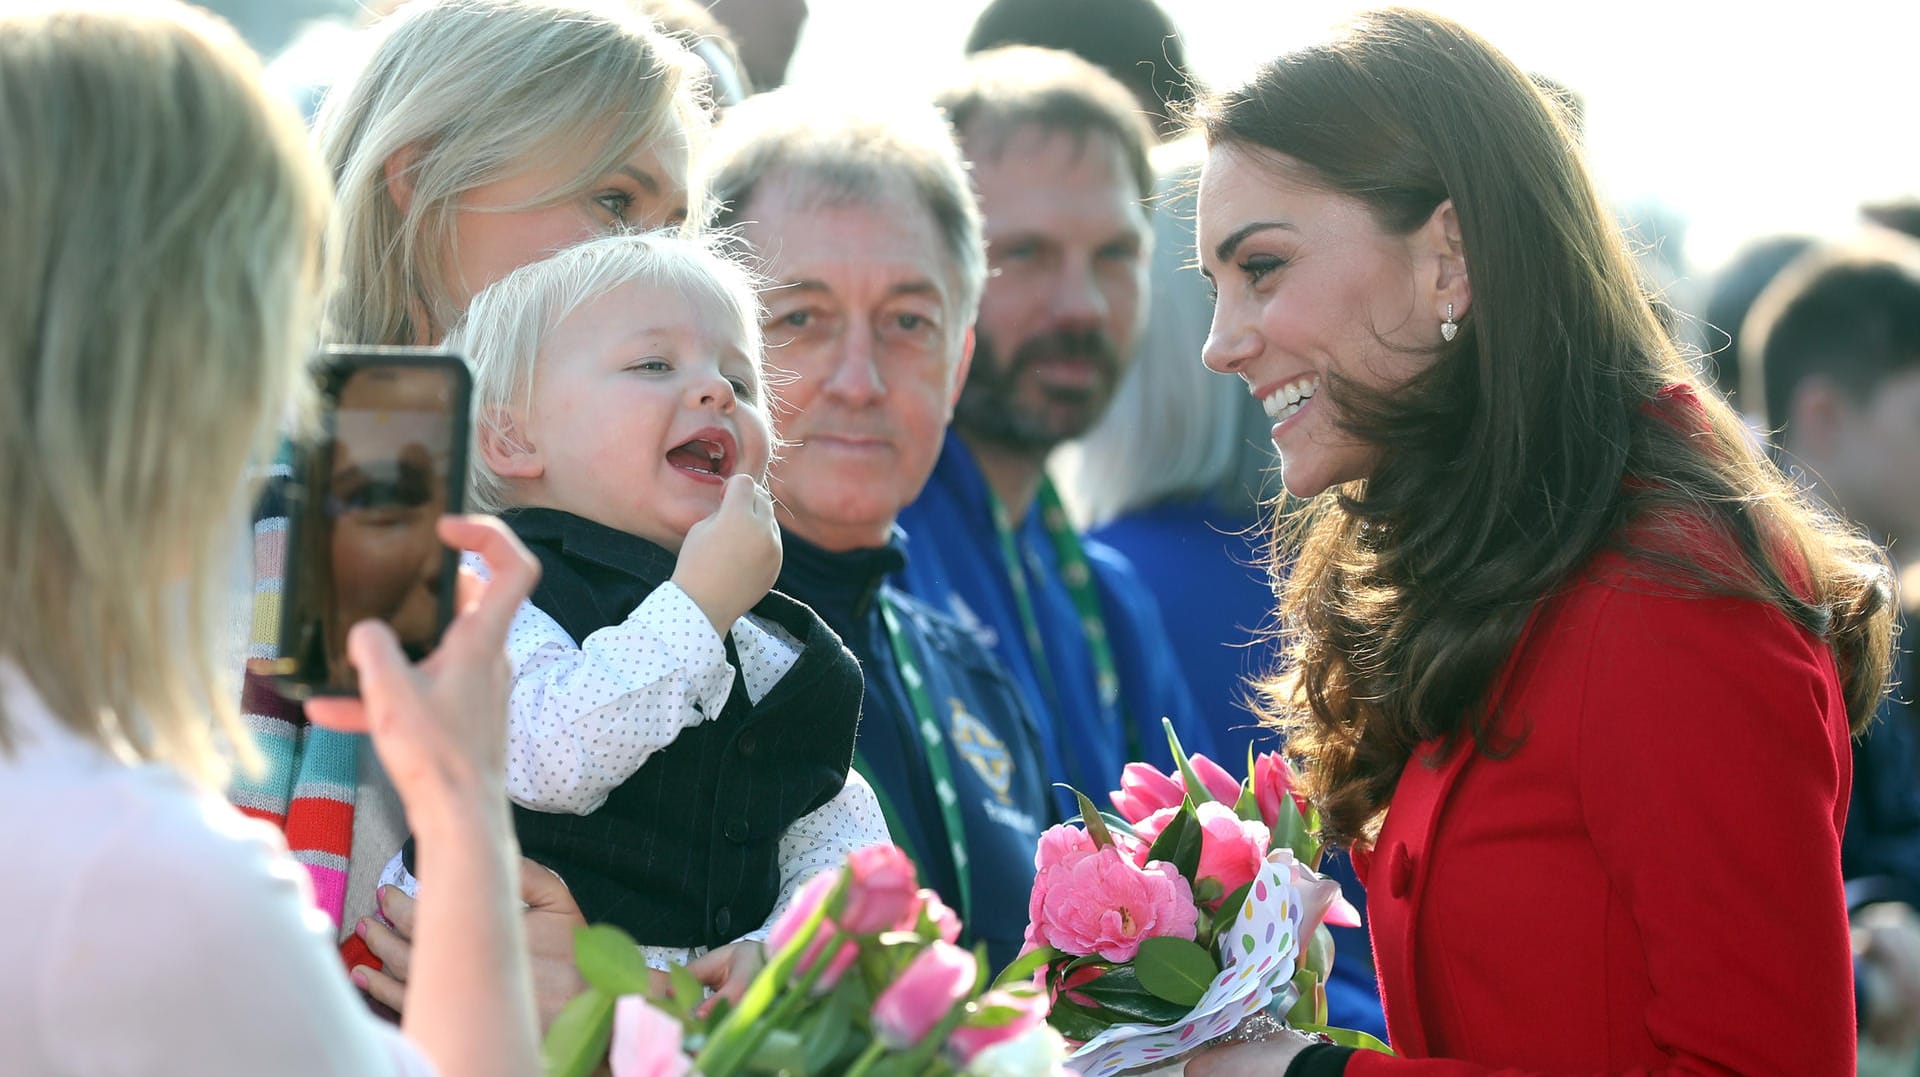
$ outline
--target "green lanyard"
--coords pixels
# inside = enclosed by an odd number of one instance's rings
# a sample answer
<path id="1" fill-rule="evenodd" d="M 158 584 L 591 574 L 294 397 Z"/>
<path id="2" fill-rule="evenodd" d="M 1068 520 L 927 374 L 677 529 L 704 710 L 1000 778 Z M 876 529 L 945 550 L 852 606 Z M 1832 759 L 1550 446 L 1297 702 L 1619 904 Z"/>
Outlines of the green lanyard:
<path id="1" fill-rule="evenodd" d="M 1104 724 L 1122 731 L 1130 758 L 1139 758 L 1137 737 L 1120 715 L 1118 676 L 1091 569 L 1078 536 L 1070 524 L 1063 505 L 1049 477 L 1042 477 L 1037 494 L 1042 525 L 1049 537 L 1060 566 L 1060 575 L 1078 615 L 1094 668 L 1098 703 Z M 1033 604 L 1031 590 L 1010 516 L 996 495 L 987 491 L 1003 556 L 1033 665 L 1058 708 L 1060 701 Z M 1116 780 L 1118 776 L 1103 776 L 1101 780 Z"/>
<path id="2" fill-rule="evenodd" d="M 953 778 L 949 751 L 935 706 L 892 603 L 882 590 L 876 598 L 887 631 L 895 665 L 913 713 L 911 721 L 925 747 L 925 753 L 957 881 L 961 923 L 971 923 L 971 881 L 963 820 L 960 815 L 958 790 Z M 907 833 L 898 814 L 863 760 L 856 758 L 856 765 L 869 779 L 896 842 L 907 842 Z"/>

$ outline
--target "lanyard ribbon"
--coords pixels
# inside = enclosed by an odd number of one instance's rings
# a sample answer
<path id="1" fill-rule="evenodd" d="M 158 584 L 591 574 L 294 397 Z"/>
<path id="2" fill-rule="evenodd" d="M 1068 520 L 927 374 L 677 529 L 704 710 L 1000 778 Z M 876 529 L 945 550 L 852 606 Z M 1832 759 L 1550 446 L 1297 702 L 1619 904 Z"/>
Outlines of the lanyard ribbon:
<path id="1" fill-rule="evenodd" d="M 911 713 L 910 721 L 924 748 L 948 849 L 957 881 L 960 922 L 971 923 L 972 889 L 964 826 L 946 737 L 914 652 L 900 623 L 900 616 L 883 590 L 876 597 L 888 637 L 896 670 L 906 690 Z M 868 777 L 896 842 L 909 842 L 908 833 L 896 809 L 862 759 L 856 757 L 856 768 Z M 909 847 L 909 856 L 917 852 Z"/>
<path id="2" fill-rule="evenodd" d="M 1036 495 L 1042 523 L 1059 562 L 1061 579 L 1074 606 L 1094 668 L 1097 703 L 1103 727 L 1124 737 L 1128 759 L 1140 757 L 1135 733 L 1120 713 L 1118 675 L 1090 565 L 1052 481 L 1043 475 Z M 1032 663 L 1052 700 L 1055 718 L 1061 717 L 1062 702 L 1035 611 L 1028 577 L 1009 513 L 991 489 L 988 494 L 998 538 Z M 1051 723 L 1057 756 L 1071 768 L 1070 757 L 1059 743 L 1059 721 Z M 1075 774 L 1075 778 L 1084 785 L 1088 776 Z"/>

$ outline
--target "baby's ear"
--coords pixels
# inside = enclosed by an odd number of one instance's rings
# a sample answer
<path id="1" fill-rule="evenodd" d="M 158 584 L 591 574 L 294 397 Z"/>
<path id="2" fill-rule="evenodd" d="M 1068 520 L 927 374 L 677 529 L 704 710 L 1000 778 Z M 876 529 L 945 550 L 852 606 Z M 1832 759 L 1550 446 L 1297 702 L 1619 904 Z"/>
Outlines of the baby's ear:
<path id="1" fill-rule="evenodd" d="M 491 471 L 502 478 L 519 479 L 538 479 L 544 472 L 544 464 L 537 449 L 523 432 L 517 416 L 509 409 L 489 409 L 483 413 L 478 424 L 477 446 L 484 464 Z"/>

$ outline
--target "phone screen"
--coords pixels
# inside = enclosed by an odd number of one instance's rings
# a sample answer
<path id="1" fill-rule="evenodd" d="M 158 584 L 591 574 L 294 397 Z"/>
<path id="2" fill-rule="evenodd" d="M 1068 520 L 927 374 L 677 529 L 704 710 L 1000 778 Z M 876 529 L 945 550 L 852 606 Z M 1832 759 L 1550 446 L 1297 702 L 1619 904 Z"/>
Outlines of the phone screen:
<path id="1" fill-rule="evenodd" d="M 344 647 L 349 628 L 366 619 L 386 620 L 411 658 L 418 660 L 435 648 L 451 616 L 459 556 L 439 540 L 435 524 L 443 514 L 460 511 L 464 486 L 470 381 L 465 363 L 444 354 L 329 354 L 321 370 L 324 407 L 319 436 L 298 454 L 289 523 L 280 661 L 275 664 L 282 690 L 297 695 L 357 693 L 357 679 Z"/>

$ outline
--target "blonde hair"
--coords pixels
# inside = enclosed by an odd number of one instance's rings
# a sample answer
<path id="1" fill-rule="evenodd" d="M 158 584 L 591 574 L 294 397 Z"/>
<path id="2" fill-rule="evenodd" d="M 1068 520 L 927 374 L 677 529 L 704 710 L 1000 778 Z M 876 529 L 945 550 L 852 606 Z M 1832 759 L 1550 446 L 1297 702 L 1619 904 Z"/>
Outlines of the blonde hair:
<path id="1" fill-rule="evenodd" d="M 738 227 L 761 184 L 785 181 L 819 205 L 886 207 L 898 202 L 924 207 L 942 239 L 959 316 L 949 321 L 956 340 L 972 325 L 987 276 L 987 263 L 978 202 L 952 130 L 941 113 L 930 105 L 870 106 L 850 112 L 844 103 L 788 88 L 758 95 L 728 110 L 702 160 L 703 185 L 711 192 L 718 227 Z"/>
<path id="2" fill-rule="evenodd" d="M 703 325 L 731 325 L 757 373 L 762 369 L 758 279 L 741 262 L 720 252 L 720 239 L 656 233 L 615 236 L 582 243 L 512 272 L 480 293 L 445 344 L 448 350 L 466 357 L 473 372 L 476 444 L 499 432 L 499 416 L 524 412 L 533 398 L 539 355 L 548 336 L 571 314 L 623 285 L 638 283 L 682 295 Z M 471 453 L 468 503 L 475 511 L 498 512 L 514 505 L 506 482 L 488 467 L 481 452 Z"/>
<path id="3" fill-rule="evenodd" d="M 248 460 L 269 443 L 311 335 L 325 266 L 322 238 L 330 192 L 296 115 L 264 90 L 258 62 L 226 25 L 172 0 L 152 0 L 136 9 L 0 14 L 0 252 L 0 601 L 0 659 L 16 664 L 59 722 L 124 758 L 162 760 L 206 781 L 220 779 L 222 747 L 253 763 L 219 642 L 234 545 Z"/>
<path id="4" fill-rule="evenodd" d="M 708 126 L 703 69 L 682 46 L 660 34 L 633 4 L 570 0 L 414 0 L 375 27 L 373 47 L 361 66 L 330 92 L 315 123 L 320 147 L 337 186 L 343 273 L 327 309 L 329 339 L 358 345 L 427 343 L 457 321 L 461 313 L 442 274 L 441 253 L 451 249 L 453 215 L 459 196 L 483 184 L 512 177 L 533 162 L 577 160 L 575 185 L 549 193 L 542 203 L 575 197 L 642 147 L 672 139 L 689 154 Z M 407 169 L 412 195 L 404 212 L 388 190 L 387 161 L 402 150 L 416 154 Z M 705 213 L 700 195 L 690 188 L 689 222 Z M 685 184 L 684 162 L 667 162 L 674 180 Z"/>

